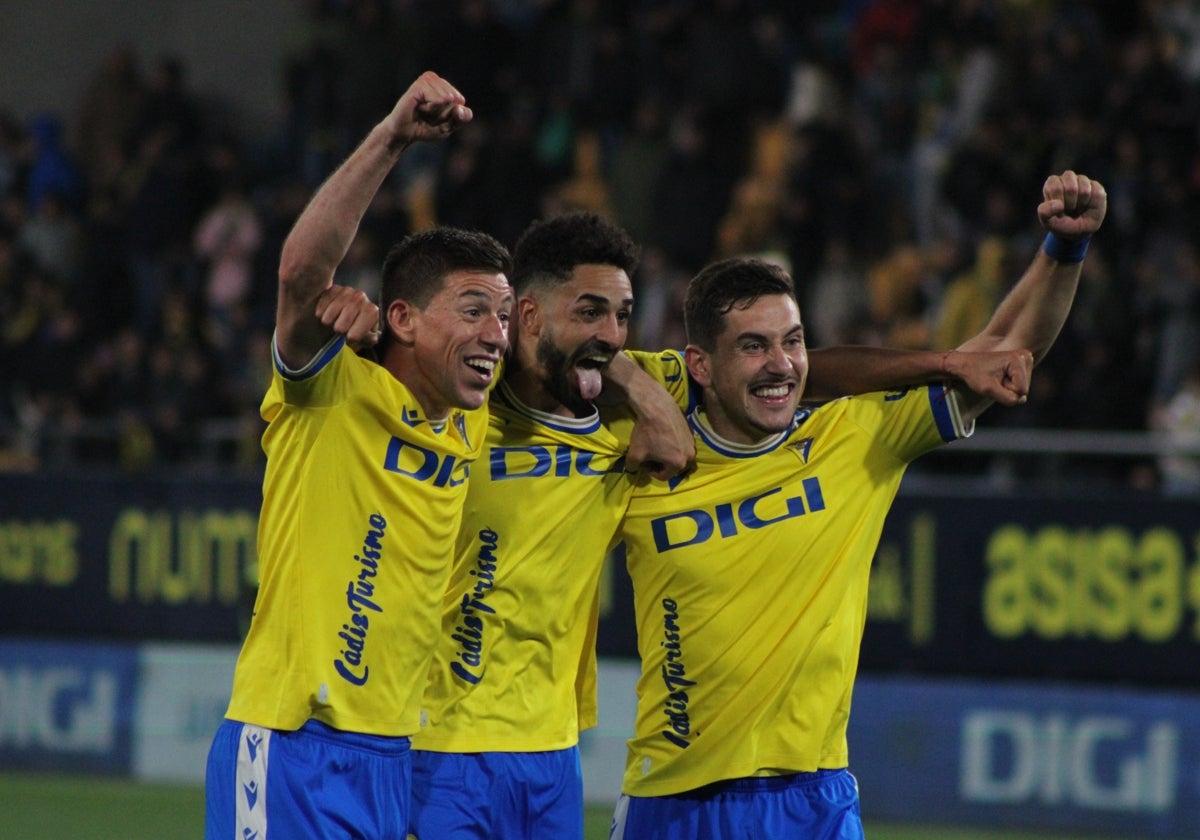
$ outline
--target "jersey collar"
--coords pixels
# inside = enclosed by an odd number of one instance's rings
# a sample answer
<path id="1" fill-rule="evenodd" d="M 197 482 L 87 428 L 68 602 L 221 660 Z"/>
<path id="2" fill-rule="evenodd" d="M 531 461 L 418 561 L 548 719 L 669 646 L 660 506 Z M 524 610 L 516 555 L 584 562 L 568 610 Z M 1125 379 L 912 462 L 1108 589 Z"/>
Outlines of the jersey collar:
<path id="1" fill-rule="evenodd" d="M 808 409 L 798 409 L 788 429 L 771 435 L 756 443 L 746 444 L 729 441 L 713 430 L 702 407 L 698 406 L 688 415 L 688 420 L 693 430 L 707 446 L 720 455 L 737 458 L 745 458 L 759 456 L 777 448 L 787 440 L 792 433 L 812 412 Z"/>
<path id="2" fill-rule="evenodd" d="M 601 424 L 598 410 L 594 406 L 591 415 L 576 418 L 553 414 L 532 408 L 520 400 L 506 382 L 501 380 L 493 393 L 509 409 L 543 426 L 559 431 L 580 434 L 589 434 L 598 430 Z"/>

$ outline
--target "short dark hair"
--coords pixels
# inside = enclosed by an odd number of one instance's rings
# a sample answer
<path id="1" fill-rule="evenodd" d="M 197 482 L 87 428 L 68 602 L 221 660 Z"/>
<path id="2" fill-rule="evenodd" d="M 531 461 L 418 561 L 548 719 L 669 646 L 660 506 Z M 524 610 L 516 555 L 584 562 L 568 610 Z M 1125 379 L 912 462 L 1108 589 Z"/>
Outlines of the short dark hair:
<path id="1" fill-rule="evenodd" d="M 575 266 L 587 264 L 615 266 L 632 275 L 640 255 L 639 249 L 623 229 L 596 213 L 575 212 L 534 222 L 521 236 L 514 249 L 514 266 L 511 282 L 518 295 L 536 287 L 552 287 L 568 281 Z"/>
<path id="2" fill-rule="evenodd" d="M 685 327 L 688 341 L 711 353 L 716 347 L 716 340 L 724 329 L 724 317 L 735 307 L 746 308 L 765 295 L 785 294 L 795 299 L 795 288 L 791 276 L 778 265 L 761 259 L 741 257 L 735 257 L 716 262 L 706 267 L 689 282 L 684 305 Z"/>
<path id="3" fill-rule="evenodd" d="M 423 309 L 442 288 L 446 275 L 456 271 L 480 271 L 508 275 L 512 268 L 511 256 L 506 248 L 496 239 L 485 233 L 444 226 L 408 235 L 390 249 L 384 262 L 381 280 L 381 308 L 385 311 L 394 300 L 405 300 Z"/>

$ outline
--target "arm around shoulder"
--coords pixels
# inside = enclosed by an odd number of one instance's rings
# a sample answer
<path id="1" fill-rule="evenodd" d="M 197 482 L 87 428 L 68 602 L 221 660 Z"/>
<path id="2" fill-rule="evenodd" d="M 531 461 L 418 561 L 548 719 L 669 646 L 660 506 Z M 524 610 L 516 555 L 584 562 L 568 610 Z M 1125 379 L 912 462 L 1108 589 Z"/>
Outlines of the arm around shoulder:
<path id="1" fill-rule="evenodd" d="M 605 370 L 605 390 L 612 400 L 614 390 L 619 400 L 624 401 L 637 416 L 626 457 L 626 470 L 635 471 L 645 468 L 653 478 L 664 480 L 688 469 L 695 458 L 695 444 L 691 429 L 674 397 L 656 380 L 642 369 L 624 353 L 617 353 Z"/>

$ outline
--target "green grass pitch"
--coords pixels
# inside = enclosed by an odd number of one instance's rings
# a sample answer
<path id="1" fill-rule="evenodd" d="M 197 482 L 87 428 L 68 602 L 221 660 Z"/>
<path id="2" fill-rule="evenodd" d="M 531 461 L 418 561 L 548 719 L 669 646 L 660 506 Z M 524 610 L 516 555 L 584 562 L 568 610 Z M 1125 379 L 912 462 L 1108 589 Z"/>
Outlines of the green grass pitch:
<path id="1" fill-rule="evenodd" d="M 183 840 L 203 837 L 203 792 L 200 788 L 142 784 L 120 779 L 10 772 L 0 774 L 0 836 L 7 840 Z M 865 831 L 869 840 L 1121 840 L 1091 836 L 955 829 L 868 823 Z M 586 840 L 607 840 L 611 807 L 589 807 L 586 817 Z"/>

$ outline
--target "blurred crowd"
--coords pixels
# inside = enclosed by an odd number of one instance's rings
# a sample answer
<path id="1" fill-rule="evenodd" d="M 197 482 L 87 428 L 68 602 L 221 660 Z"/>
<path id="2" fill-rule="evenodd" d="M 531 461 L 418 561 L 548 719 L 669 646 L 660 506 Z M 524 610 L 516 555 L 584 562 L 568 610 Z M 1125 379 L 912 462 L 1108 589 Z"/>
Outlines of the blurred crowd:
<path id="1" fill-rule="evenodd" d="M 1069 167 L 1103 181 L 1110 197 L 1108 219 L 1088 255 L 1079 299 L 1059 343 L 1035 376 L 1033 397 L 1025 408 L 989 413 L 986 423 L 1036 428 L 1200 432 L 1200 6 L 1188 0 L 1041 2 L 1037 0 L 453 0 L 309 0 L 298 5 L 279 79 L 259 81 L 277 101 L 278 123 L 267 136 L 247 136 L 190 84 L 188 67 L 175 56 L 143 56 L 136 43 L 116 45 L 69 113 L 21 118 L 0 106 L 0 432 L 8 466 L 110 462 L 131 469 L 202 462 L 259 465 L 257 407 L 268 380 L 276 266 L 282 240 L 309 195 L 423 69 L 434 69 L 464 92 L 477 117 L 447 143 L 411 148 L 373 206 L 337 280 L 374 293 L 385 249 L 408 231 L 443 223 L 485 229 L 511 246 L 530 220 L 577 207 L 608 213 L 642 242 L 633 347 L 683 346 L 680 297 L 688 278 L 706 261 L 740 252 L 776 258 L 796 277 L 810 344 L 861 343 L 946 348 L 977 332 L 1041 241 L 1035 211 L 1044 177 Z M 1195 492 L 1200 486 L 1199 460 L 1179 456 L 1119 467 L 1121 480 Z"/>

